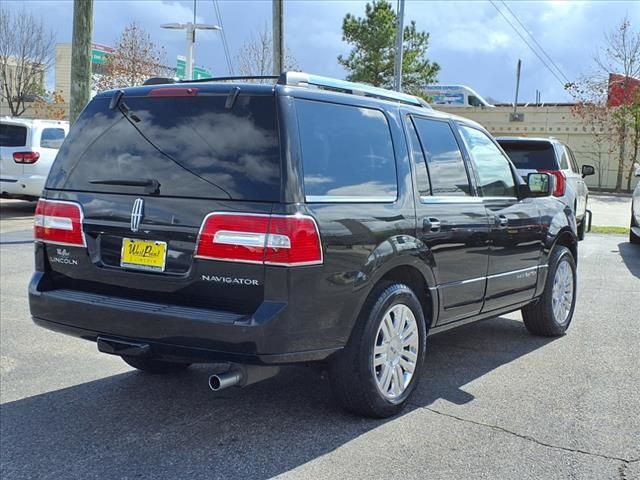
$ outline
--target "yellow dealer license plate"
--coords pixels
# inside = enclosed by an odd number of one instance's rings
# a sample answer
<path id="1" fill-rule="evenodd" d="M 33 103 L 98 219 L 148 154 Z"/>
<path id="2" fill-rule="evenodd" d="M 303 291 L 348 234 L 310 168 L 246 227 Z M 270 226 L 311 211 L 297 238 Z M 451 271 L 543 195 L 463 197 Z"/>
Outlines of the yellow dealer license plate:
<path id="1" fill-rule="evenodd" d="M 157 271 L 161 272 L 165 270 L 165 266 L 167 246 L 167 242 L 142 240 L 123 238 L 121 258 L 121 267 L 140 269 L 151 271 Z"/>

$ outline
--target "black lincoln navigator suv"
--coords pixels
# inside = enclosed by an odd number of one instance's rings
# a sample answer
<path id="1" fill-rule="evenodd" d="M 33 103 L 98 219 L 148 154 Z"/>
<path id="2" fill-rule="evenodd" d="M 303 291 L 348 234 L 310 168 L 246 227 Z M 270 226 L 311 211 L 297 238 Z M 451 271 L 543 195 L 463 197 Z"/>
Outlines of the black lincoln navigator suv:
<path id="1" fill-rule="evenodd" d="M 166 82 L 100 93 L 90 102 L 72 128 L 55 161 L 35 215 L 35 272 L 29 287 L 30 310 L 37 325 L 96 342 L 100 351 L 121 356 L 125 362 L 143 371 L 158 373 L 183 369 L 194 363 L 229 362 L 229 371 L 210 376 L 211 389 L 246 385 L 274 375 L 282 364 L 325 362 L 337 400 L 347 409 L 367 416 L 384 417 L 400 412 L 413 391 L 424 367 L 427 336 L 477 320 L 521 309 L 525 327 L 535 335 L 563 335 L 573 316 L 576 294 L 577 225 L 572 211 L 552 195 L 554 178 L 545 173 L 531 173 L 525 183 L 493 138 L 477 123 L 434 111 L 416 97 L 347 82 L 289 71 L 271 85 L 237 81 Z"/>

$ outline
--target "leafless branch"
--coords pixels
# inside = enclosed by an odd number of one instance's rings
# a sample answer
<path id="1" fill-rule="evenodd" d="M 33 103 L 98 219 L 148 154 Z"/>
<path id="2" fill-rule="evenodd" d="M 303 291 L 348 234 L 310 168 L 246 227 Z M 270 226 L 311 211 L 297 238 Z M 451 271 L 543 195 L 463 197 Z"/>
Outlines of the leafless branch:
<path id="1" fill-rule="evenodd" d="M 46 70 L 53 65 L 55 58 L 55 37 L 54 33 L 46 29 L 43 22 L 24 10 L 12 12 L 6 8 L 0 7 L 0 98 L 7 103 L 12 116 L 20 116 L 26 109 L 25 102 L 29 96 L 41 94 L 44 90 L 44 77 Z"/>

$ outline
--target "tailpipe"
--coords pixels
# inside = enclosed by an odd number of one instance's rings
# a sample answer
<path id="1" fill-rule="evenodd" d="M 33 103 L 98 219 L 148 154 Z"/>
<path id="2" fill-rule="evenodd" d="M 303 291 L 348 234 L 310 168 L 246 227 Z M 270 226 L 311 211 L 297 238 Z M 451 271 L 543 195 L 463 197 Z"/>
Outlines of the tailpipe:
<path id="1" fill-rule="evenodd" d="M 280 368 L 276 366 L 236 365 L 235 363 L 227 372 L 211 375 L 208 382 L 210 389 L 216 392 L 235 386 L 244 387 L 267 379 L 273 377 L 279 373 Z"/>

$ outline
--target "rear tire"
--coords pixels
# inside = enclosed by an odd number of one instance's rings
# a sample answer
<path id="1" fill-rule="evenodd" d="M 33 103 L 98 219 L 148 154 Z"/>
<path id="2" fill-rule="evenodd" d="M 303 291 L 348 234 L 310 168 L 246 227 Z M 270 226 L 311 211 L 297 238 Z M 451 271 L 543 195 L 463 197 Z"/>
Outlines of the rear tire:
<path id="1" fill-rule="evenodd" d="M 129 365 L 141 371 L 152 374 L 159 374 L 179 372 L 188 368 L 192 364 L 186 363 L 177 363 L 129 356 L 122 356 L 123 361 Z"/>
<path id="2" fill-rule="evenodd" d="M 399 413 L 406 405 L 417 384 L 422 371 L 426 350 L 426 327 L 422 307 L 416 295 L 408 286 L 399 283 L 385 282 L 374 288 L 362 309 L 348 345 L 332 359 L 329 366 L 331 386 L 336 399 L 345 409 L 356 414 L 376 418 L 385 418 Z"/>
<path id="3" fill-rule="evenodd" d="M 525 326 L 529 332 L 535 335 L 551 337 L 564 335 L 571 322 L 575 307 L 576 297 L 576 264 L 571 251 L 566 247 L 559 245 L 553 249 L 549 263 L 549 270 L 542 296 L 535 303 L 522 307 L 522 315 Z"/>

